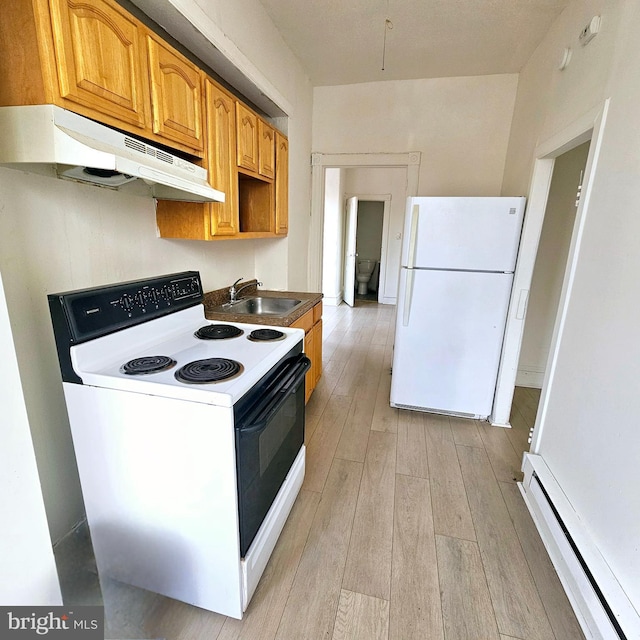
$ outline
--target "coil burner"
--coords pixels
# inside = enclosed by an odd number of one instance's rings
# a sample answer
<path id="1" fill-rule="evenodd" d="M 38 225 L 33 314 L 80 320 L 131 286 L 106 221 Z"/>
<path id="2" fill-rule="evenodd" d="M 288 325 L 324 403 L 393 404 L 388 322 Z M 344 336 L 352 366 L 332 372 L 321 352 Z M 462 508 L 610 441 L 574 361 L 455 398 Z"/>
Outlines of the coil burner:
<path id="1" fill-rule="evenodd" d="M 281 340 L 285 338 L 285 334 L 279 330 L 264 328 L 266 329 L 258 329 L 251 332 L 248 337 L 249 340 L 258 342 L 263 341 L 274 341 Z"/>
<path id="2" fill-rule="evenodd" d="M 133 359 L 125 363 L 121 368 L 121 372 L 130 375 L 143 375 L 160 372 L 171 368 L 176 365 L 176 361 L 166 356 L 146 356 Z"/>
<path id="3" fill-rule="evenodd" d="M 213 324 L 209 325 L 206 325 L 197 330 L 194 335 L 199 339 L 210 340 L 219 340 L 233 338 L 244 334 L 243 330 L 233 325 L 217 324 Z"/>
<path id="4" fill-rule="evenodd" d="M 243 365 L 237 361 L 223 358 L 209 358 L 191 362 L 183 366 L 175 373 L 175 377 L 178 381 L 189 384 L 204 384 L 222 381 L 235 377 L 241 374 L 244 369 Z"/>

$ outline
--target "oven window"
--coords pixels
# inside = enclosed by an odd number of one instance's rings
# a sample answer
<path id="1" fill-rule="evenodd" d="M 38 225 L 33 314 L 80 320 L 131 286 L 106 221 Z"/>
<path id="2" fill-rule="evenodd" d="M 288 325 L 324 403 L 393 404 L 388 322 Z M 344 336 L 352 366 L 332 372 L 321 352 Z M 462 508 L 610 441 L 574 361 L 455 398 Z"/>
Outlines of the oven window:
<path id="1" fill-rule="evenodd" d="M 292 430 L 296 425 L 296 420 L 298 416 L 295 398 L 295 396 L 290 396 L 277 415 L 272 427 L 262 432 L 259 439 L 260 476 L 264 476 L 266 471 L 280 450 L 283 444 L 290 435 Z"/>

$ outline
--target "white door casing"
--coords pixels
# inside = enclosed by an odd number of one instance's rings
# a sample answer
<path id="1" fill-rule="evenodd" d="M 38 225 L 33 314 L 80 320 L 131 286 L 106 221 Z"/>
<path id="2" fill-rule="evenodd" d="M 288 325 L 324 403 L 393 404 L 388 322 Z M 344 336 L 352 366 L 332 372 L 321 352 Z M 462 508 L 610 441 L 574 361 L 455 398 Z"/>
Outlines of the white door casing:
<path id="1" fill-rule="evenodd" d="M 556 157 L 591 139 L 581 198 L 577 212 L 559 305 L 548 358 L 531 448 L 535 452 L 545 420 L 548 403 L 547 390 L 553 382 L 558 351 L 579 251 L 582 232 L 590 198 L 590 184 L 595 173 L 609 105 L 609 98 L 599 107 L 592 110 L 537 147 L 519 253 L 514 278 L 513 293 L 509 309 L 492 413 L 488 420 L 493 426 L 510 427 L 509 420 L 526 317 L 526 306 L 552 178 L 554 162 Z"/>
<path id="2" fill-rule="evenodd" d="M 324 185 L 326 168 L 404 167 L 407 171 L 407 181 L 406 196 L 416 196 L 418 192 L 421 152 L 411 152 L 407 153 L 377 153 L 333 154 L 313 153 L 311 158 L 312 170 L 311 221 L 309 238 L 308 265 L 308 291 L 322 291 L 322 268 L 323 246 L 324 216 Z"/>
<path id="3" fill-rule="evenodd" d="M 357 255 L 356 250 L 357 218 L 358 202 L 358 198 L 354 196 L 347 199 L 346 204 L 346 222 L 345 245 L 344 272 L 344 285 L 343 298 L 346 304 L 353 307 L 355 302 L 355 285 L 356 259 Z"/>

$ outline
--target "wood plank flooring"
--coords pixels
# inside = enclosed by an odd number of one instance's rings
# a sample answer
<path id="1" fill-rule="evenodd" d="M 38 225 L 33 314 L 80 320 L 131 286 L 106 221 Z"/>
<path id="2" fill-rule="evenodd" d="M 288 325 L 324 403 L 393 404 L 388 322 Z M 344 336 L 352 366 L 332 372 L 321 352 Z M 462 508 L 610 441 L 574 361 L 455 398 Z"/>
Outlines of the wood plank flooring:
<path id="1" fill-rule="evenodd" d="M 394 307 L 359 301 L 356 307 L 324 307 L 324 373 L 307 407 L 307 471 L 303 488 L 243 621 L 233 620 L 116 583 L 103 584 L 109 638 L 172 638 L 202 640 L 569 640 L 584 638 L 517 488 L 522 454 L 535 417 L 540 392 L 522 388 L 516 391 L 511 430 L 491 427 L 486 423 L 391 409 L 389 403 Z"/>

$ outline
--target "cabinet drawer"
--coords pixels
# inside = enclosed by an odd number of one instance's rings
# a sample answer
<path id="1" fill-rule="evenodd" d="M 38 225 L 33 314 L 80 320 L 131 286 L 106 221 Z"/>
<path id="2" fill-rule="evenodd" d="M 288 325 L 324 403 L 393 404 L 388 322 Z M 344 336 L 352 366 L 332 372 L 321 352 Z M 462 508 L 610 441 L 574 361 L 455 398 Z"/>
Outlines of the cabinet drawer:
<path id="1" fill-rule="evenodd" d="M 300 318 L 294 322 L 291 326 L 304 329 L 305 334 L 309 332 L 314 324 L 313 317 L 313 309 L 310 309 Z"/>
<path id="2" fill-rule="evenodd" d="M 320 321 L 322 317 L 322 310 L 323 312 L 322 302 L 318 302 L 313 308 L 313 320 L 314 324 Z"/>

